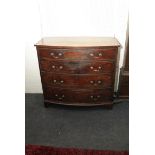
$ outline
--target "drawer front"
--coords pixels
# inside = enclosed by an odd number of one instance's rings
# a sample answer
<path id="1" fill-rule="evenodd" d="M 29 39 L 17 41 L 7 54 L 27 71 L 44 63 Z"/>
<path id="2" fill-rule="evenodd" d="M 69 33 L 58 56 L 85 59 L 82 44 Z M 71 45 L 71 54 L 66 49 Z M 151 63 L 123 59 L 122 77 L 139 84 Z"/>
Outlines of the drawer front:
<path id="1" fill-rule="evenodd" d="M 44 87 L 44 96 L 45 100 L 49 100 L 58 102 L 74 103 L 91 103 L 93 104 L 98 103 L 102 103 L 104 101 L 111 101 L 112 99 L 112 90 L 110 89 L 99 89 L 91 90 L 81 89 L 77 90 L 73 89 L 61 89 L 55 88 L 55 89 L 50 87 L 46 87 L 45 89 Z"/>
<path id="2" fill-rule="evenodd" d="M 113 81 L 112 76 L 111 76 L 108 74 L 101 74 L 99 75 L 86 75 L 78 76 L 78 80 L 77 83 L 78 81 L 78 86 L 82 88 L 89 87 L 93 89 L 96 88 L 112 88 L 113 86 Z"/>
<path id="3" fill-rule="evenodd" d="M 42 82 L 44 86 L 52 86 L 61 87 L 65 87 L 76 86 L 77 84 L 77 80 L 78 80 L 76 75 L 62 74 L 58 74 L 44 73 L 45 72 L 41 73 L 42 78 Z"/>
<path id="4" fill-rule="evenodd" d="M 114 62 L 108 61 L 91 61 L 93 62 L 89 61 L 81 61 L 79 65 L 80 66 L 79 69 L 79 73 L 82 74 L 88 74 L 86 73 L 93 74 L 108 73 L 113 73 L 114 71 L 115 66 Z"/>
<path id="5" fill-rule="evenodd" d="M 55 74 L 47 73 L 43 72 L 42 74 L 41 72 L 43 85 L 48 86 L 64 87 L 68 87 L 85 88 L 89 87 L 94 88 L 105 88 L 112 87 L 113 83 L 112 77 L 108 74 L 94 75 L 80 75 L 62 74 Z"/>
<path id="6" fill-rule="evenodd" d="M 117 48 L 78 48 L 64 49 L 60 48 L 62 49 L 45 48 L 38 48 L 38 53 L 41 58 L 45 57 L 48 58 L 56 60 L 59 59 L 66 59 L 73 60 L 71 59 L 84 60 L 100 60 L 109 59 L 111 60 L 116 59 L 117 53 Z"/>
<path id="7" fill-rule="evenodd" d="M 83 74 L 90 74 L 107 73 L 113 73 L 115 68 L 115 66 L 114 62 L 110 61 L 85 61 L 81 60 L 61 61 L 57 61 L 51 60 L 53 61 L 46 59 L 41 59 L 40 62 L 40 67 L 41 71 L 44 71 L 56 73 L 66 73 Z"/>
<path id="8" fill-rule="evenodd" d="M 57 73 L 66 73 L 77 74 L 79 71 L 79 62 L 77 61 L 57 61 L 51 60 L 43 59 L 39 61 L 40 65 L 40 70 L 43 71 Z"/>

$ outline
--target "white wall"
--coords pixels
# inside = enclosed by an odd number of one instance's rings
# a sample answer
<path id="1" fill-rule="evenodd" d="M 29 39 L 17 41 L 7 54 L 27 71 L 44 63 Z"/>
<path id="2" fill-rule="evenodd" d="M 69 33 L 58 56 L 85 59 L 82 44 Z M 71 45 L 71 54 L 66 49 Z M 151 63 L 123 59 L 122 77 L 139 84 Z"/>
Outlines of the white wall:
<path id="1" fill-rule="evenodd" d="M 26 93 L 41 93 L 42 91 L 39 71 L 36 51 L 34 45 L 41 37 L 48 36 L 110 36 L 115 37 L 119 40 L 122 45 L 121 53 L 120 66 L 122 65 L 122 60 L 124 49 L 125 42 L 128 12 L 128 0 L 32 0 L 27 2 L 27 17 L 29 22 L 27 26 L 26 47 L 25 49 L 26 53 L 26 61 L 25 59 L 26 65 Z"/>

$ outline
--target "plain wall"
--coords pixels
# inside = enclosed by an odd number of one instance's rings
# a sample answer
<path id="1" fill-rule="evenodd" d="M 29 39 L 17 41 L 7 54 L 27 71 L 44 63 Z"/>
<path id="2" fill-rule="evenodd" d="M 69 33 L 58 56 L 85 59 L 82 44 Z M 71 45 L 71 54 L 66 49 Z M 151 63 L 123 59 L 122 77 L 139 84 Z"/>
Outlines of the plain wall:
<path id="1" fill-rule="evenodd" d="M 128 0 L 33 0 L 29 2 L 28 1 L 26 6 L 28 11 L 26 16 L 28 22 L 26 28 L 27 35 L 25 36 L 26 40 L 25 45 L 25 89 L 26 93 L 42 93 L 42 90 L 40 76 L 36 50 L 34 44 L 43 37 L 48 36 L 106 36 L 115 37 L 118 39 L 122 46 L 120 53 L 120 61 L 119 66 L 122 66 L 123 60 L 124 51 L 126 35 L 127 24 L 128 16 Z"/>

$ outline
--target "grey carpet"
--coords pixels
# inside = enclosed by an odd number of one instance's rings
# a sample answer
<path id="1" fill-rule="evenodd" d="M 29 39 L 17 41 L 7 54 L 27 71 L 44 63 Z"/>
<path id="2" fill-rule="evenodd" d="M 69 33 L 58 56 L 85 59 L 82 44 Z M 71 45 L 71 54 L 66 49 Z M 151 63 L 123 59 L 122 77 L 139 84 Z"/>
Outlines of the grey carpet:
<path id="1" fill-rule="evenodd" d="M 61 106 L 51 106 L 48 108 L 44 108 L 43 103 L 43 98 L 42 94 L 26 94 L 25 99 L 25 104 L 26 114 L 25 112 L 26 117 L 25 128 L 26 133 L 25 134 L 26 144 L 30 144 L 45 145 L 60 147 L 74 147 L 91 149 L 114 150 L 128 150 L 129 146 L 129 106 L 128 102 L 124 102 L 117 104 L 115 104 L 112 110 L 108 110 L 101 107 L 82 108 Z"/>

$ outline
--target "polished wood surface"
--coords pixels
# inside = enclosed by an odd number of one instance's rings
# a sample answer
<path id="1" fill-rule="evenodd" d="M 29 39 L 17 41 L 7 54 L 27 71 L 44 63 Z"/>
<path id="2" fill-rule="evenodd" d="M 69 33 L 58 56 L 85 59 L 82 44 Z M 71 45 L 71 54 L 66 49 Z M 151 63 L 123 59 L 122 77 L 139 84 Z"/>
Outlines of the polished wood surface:
<path id="1" fill-rule="evenodd" d="M 102 48 L 104 47 L 97 48 L 93 47 L 85 48 L 68 48 L 58 48 L 45 47 L 41 48 L 38 48 L 39 55 L 42 57 L 48 58 L 52 60 L 63 60 L 61 59 L 70 60 L 103 60 L 107 59 L 109 60 L 114 59 L 115 61 L 117 53 L 118 52 L 114 52 L 118 50 L 117 49 L 116 47 L 112 47 Z"/>
<path id="2" fill-rule="evenodd" d="M 113 73 L 115 65 L 114 61 L 92 61 L 74 60 L 63 60 L 65 61 L 55 60 L 41 59 L 40 62 L 40 67 L 41 71 L 51 72 L 56 73 L 62 73 L 79 74 L 90 74 L 107 73 Z"/>
<path id="3" fill-rule="evenodd" d="M 120 44 L 116 38 L 112 37 L 47 37 L 43 38 L 34 45 L 37 46 L 63 46 L 67 47 L 66 46 L 80 47 L 84 47 L 101 46 L 120 46 Z"/>
<path id="4" fill-rule="evenodd" d="M 106 74 L 100 74 L 96 76 L 97 75 L 89 74 L 80 74 L 82 75 L 76 74 L 56 74 L 44 72 L 41 73 L 42 77 L 42 80 L 45 86 L 54 86 L 61 87 L 84 88 L 101 88 L 108 87 L 112 88 L 113 80 L 111 76 L 112 75 Z"/>
<path id="5" fill-rule="evenodd" d="M 44 101 L 45 105 L 53 103 L 58 104 L 81 106 L 112 105 L 113 98 L 114 92 L 114 82 L 116 71 L 118 48 L 119 45 L 116 39 L 104 38 L 87 38 L 72 38 L 73 40 L 71 42 L 71 38 L 57 38 L 43 39 L 35 45 L 37 50 L 41 79 L 44 97 Z M 64 40 L 64 42 L 61 41 Z"/>
<path id="6" fill-rule="evenodd" d="M 75 102 L 80 104 L 83 103 L 89 103 L 93 104 L 100 103 L 106 101 L 112 101 L 112 94 L 113 94 L 110 88 L 102 89 L 67 89 L 52 87 L 44 87 L 45 97 L 48 100 L 60 102 L 74 103 Z"/>

